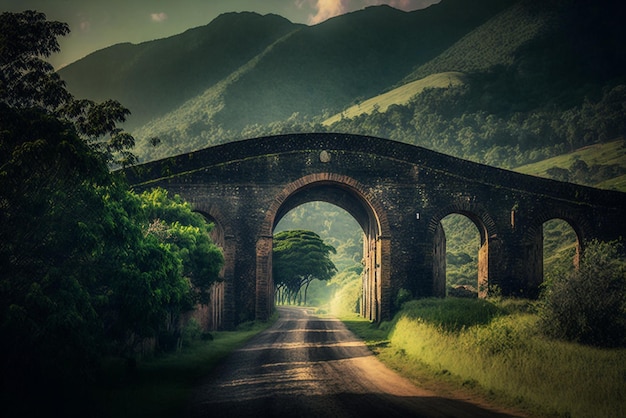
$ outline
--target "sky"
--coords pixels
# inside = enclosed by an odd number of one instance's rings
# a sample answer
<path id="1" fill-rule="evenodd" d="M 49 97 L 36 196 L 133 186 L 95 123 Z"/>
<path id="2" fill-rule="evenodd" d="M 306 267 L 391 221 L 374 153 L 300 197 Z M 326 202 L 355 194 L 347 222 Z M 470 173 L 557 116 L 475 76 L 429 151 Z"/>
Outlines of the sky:
<path id="1" fill-rule="evenodd" d="M 35 10 L 45 13 L 48 19 L 67 23 L 70 27 L 70 34 L 59 39 L 61 52 L 50 57 L 49 61 L 58 69 L 95 51 L 117 43 L 128 42 L 137 43 L 166 37 L 181 33 L 190 28 L 206 25 L 218 15 L 228 12 L 253 11 L 262 14 L 274 13 L 282 16 L 295 23 L 316 24 L 338 15 L 362 9 L 368 6 L 384 4 L 406 11 L 418 10 L 438 2 L 441 0 L 0 0 L 0 12 L 20 12 L 26 10 Z"/>

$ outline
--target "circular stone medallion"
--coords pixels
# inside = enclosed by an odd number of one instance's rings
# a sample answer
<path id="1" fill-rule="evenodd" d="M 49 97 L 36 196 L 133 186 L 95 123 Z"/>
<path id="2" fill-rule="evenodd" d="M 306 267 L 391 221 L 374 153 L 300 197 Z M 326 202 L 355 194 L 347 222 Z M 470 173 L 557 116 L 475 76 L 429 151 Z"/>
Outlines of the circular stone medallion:
<path id="1" fill-rule="evenodd" d="M 324 150 L 320 152 L 319 158 L 322 163 L 326 163 L 330 162 L 331 158 L 331 156 L 329 152 L 325 150 Z"/>

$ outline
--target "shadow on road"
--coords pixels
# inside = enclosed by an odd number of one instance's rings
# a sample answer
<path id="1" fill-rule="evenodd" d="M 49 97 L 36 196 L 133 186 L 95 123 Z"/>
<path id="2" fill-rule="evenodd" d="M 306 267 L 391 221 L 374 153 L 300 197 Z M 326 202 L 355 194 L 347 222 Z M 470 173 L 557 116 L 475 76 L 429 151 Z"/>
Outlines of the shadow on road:
<path id="1" fill-rule="evenodd" d="M 189 417 L 338 417 L 473 417 L 507 417 L 511 416 L 460 400 L 440 397 L 416 386 L 384 366 L 360 340 L 336 319 L 319 318 L 302 309 L 292 308 L 280 308 L 280 318 L 271 328 L 253 338 L 248 344 L 235 352 L 209 376 L 189 404 Z"/>
<path id="2" fill-rule="evenodd" d="M 333 395 L 313 395 L 283 396 L 272 393 L 257 398 L 205 404 L 201 411 L 195 410 L 192 417 L 259 417 L 300 417 L 304 418 L 339 417 L 352 417 L 356 418 L 377 417 L 389 418 L 394 417 L 453 417 L 457 418 L 470 417 L 512 417 L 509 415 L 488 410 L 467 402 L 438 397 L 402 397 L 384 394 L 360 394 L 340 393 Z"/>

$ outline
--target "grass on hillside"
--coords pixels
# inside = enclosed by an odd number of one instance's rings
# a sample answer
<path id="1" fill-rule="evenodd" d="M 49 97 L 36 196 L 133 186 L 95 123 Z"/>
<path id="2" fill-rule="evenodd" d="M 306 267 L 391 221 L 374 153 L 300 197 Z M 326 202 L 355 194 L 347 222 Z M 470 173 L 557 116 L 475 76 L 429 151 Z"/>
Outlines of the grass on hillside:
<path id="1" fill-rule="evenodd" d="M 112 360 L 106 365 L 102 377 L 93 394 L 93 410 L 101 417 L 149 417 L 153 418 L 179 416 L 183 414 L 186 402 L 201 379 L 208 375 L 217 364 L 235 349 L 256 334 L 271 325 L 272 321 L 265 323 L 244 324 L 235 331 L 213 332 L 213 339 L 209 341 L 196 341 L 179 352 L 156 357 L 139 363 L 136 370 L 132 373 L 127 371 L 122 360 Z"/>
<path id="2" fill-rule="evenodd" d="M 522 410 L 533 416 L 606 417 L 626 416 L 626 394 L 624 387 L 626 376 L 626 349 L 601 349 L 547 339 L 538 333 L 536 325 L 538 317 L 532 302 L 511 300 L 490 301 L 448 298 L 444 299 L 427 299 L 407 302 L 391 323 L 384 323 L 379 327 L 364 320 L 351 319 L 346 321 L 347 326 L 367 341 L 382 361 L 424 387 L 440 391 L 443 385 L 449 393 L 465 390 L 495 403 Z"/>
<path id="3" fill-rule="evenodd" d="M 430 75 L 422 79 L 411 82 L 387 92 L 364 101 L 347 109 L 342 112 L 331 117 L 321 123 L 325 126 L 330 126 L 344 118 L 353 118 L 365 113 L 370 114 L 376 109 L 381 112 L 385 112 L 390 105 L 404 105 L 408 103 L 411 98 L 428 88 L 446 88 L 463 84 L 465 83 L 465 74 L 458 72 L 444 72 Z"/>
<path id="4" fill-rule="evenodd" d="M 597 165 L 618 165 L 626 169 L 626 140 L 621 139 L 615 141 L 593 145 L 578 149 L 572 152 L 515 168 L 514 170 L 521 173 L 544 177 L 551 177 L 547 174 L 547 170 L 554 167 L 569 169 L 576 160 L 583 160 L 588 166 Z M 595 187 L 606 189 L 612 189 L 626 191 L 626 175 L 622 175 L 599 183 Z"/>

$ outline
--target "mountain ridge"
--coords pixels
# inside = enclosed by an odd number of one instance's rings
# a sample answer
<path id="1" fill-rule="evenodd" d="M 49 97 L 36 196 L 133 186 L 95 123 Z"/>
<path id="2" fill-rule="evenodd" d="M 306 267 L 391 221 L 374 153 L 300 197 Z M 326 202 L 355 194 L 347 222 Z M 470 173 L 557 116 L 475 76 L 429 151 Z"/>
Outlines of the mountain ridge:
<path id="1" fill-rule="evenodd" d="M 133 46 L 128 44 L 98 52 L 112 61 L 100 64 L 116 70 L 106 76 L 123 86 L 138 108 L 116 96 L 114 89 L 102 89 L 107 98 L 118 99 L 133 112 L 128 126 L 138 142 L 138 153 L 142 161 L 182 153 L 231 140 L 291 132 L 332 131 L 378 136 L 421 145 L 460 157 L 508 167 L 570 148 L 619 136 L 626 127 L 619 119 L 619 102 L 626 93 L 625 54 L 619 47 L 626 39 L 619 7 L 607 0 L 591 4 L 583 0 L 554 0 L 538 3 L 534 0 L 482 0 L 470 3 L 462 0 L 444 0 L 425 9 L 406 12 L 387 6 L 375 6 L 332 18 L 314 26 L 296 25 L 277 16 L 231 13 L 217 18 L 206 26 L 225 38 L 240 32 L 236 22 L 255 20 L 254 30 L 266 36 L 261 43 L 255 37 L 238 36 L 246 48 L 240 52 L 235 42 L 213 42 L 215 54 L 203 55 L 217 71 L 197 70 L 198 42 L 181 44 L 179 36 L 153 42 L 154 50 L 185 49 L 196 61 L 186 61 L 184 70 L 203 75 L 195 81 L 167 68 L 183 62 L 165 53 L 161 74 L 137 72 L 137 61 L 155 62 L 133 53 Z M 392 104 L 380 112 L 352 114 L 348 109 L 366 102 Z M 464 82 L 428 85 L 427 76 L 453 72 Z M 392 99 L 386 93 L 412 94 L 408 83 L 418 80 L 425 85 L 412 96 Z M 159 96 L 145 87 L 151 81 L 153 86 L 169 86 L 175 94 Z M 162 140 L 159 148 L 149 147 L 147 139 L 157 136 Z M 102 68 L 92 57 L 78 66 Z M 192 40 L 204 27 L 183 32 Z M 350 115 L 326 122 L 333 114 Z M 75 81 L 70 78 L 67 86 L 74 93 Z M 86 89 L 83 97 L 99 99 Z M 268 21 L 277 22 L 278 32 Z M 150 108 L 157 102 L 159 113 Z M 81 74 L 89 82 L 90 73 Z"/>
<path id="2" fill-rule="evenodd" d="M 221 14 L 207 25 L 191 29 L 171 37 L 135 44 L 118 44 L 98 51 L 58 71 L 60 75 L 66 82 L 69 90 L 78 97 L 88 97 L 93 100 L 116 99 L 132 110 L 131 126 L 138 126 L 159 115 L 171 110 L 196 95 L 198 91 L 218 82 L 263 50 L 268 45 L 288 32 L 299 29 L 302 25 L 295 24 L 282 17 L 272 14 L 262 16 L 251 12 Z M 230 29 L 237 26 L 236 32 Z"/>

